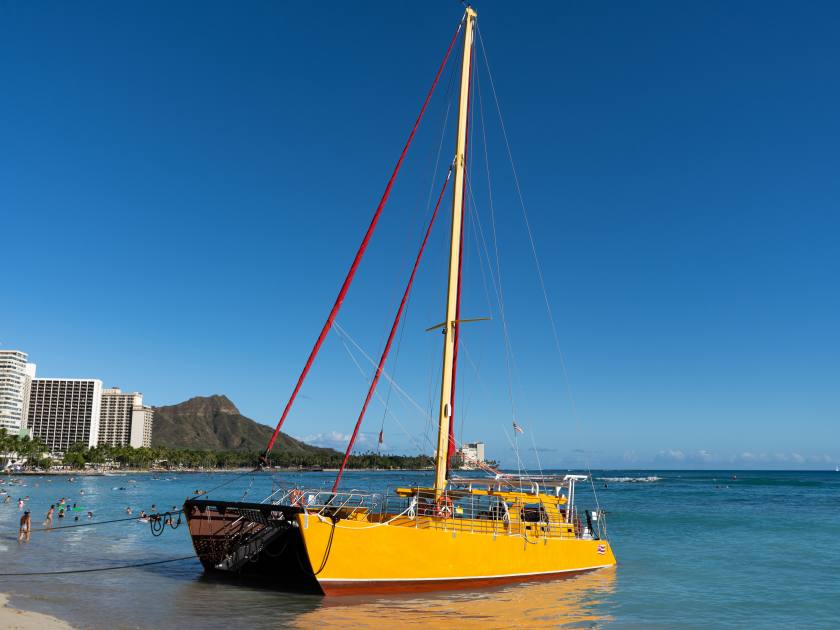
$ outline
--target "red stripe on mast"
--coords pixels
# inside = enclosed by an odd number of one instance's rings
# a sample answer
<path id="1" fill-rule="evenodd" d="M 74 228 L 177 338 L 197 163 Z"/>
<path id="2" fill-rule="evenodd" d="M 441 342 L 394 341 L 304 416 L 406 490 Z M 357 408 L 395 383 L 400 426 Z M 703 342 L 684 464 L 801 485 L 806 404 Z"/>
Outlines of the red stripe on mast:
<path id="1" fill-rule="evenodd" d="M 300 375 L 262 457 L 263 463 L 267 463 L 267 459 L 279 434 L 280 430 L 327 335 L 332 326 L 344 300 L 389 196 L 394 183 L 430 100 L 456 41 L 462 25 L 463 21 L 458 26 L 432 84 L 400 156 L 396 164 L 379 203 L 334 304 Z"/>
<path id="2" fill-rule="evenodd" d="M 394 338 L 398 328 L 401 317 L 409 295 L 426 245 L 452 172 L 451 166 L 439 196 L 419 250 L 411 273 L 394 320 L 390 332 L 359 416 L 339 470 L 332 488 L 332 492 L 336 491 L 345 468 L 370 401 L 375 391 Z"/>

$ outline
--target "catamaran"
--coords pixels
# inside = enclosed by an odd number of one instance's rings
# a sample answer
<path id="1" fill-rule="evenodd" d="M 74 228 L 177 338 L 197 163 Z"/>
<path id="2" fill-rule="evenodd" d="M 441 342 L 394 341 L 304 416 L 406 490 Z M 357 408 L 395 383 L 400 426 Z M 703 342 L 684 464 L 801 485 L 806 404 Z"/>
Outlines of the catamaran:
<path id="1" fill-rule="evenodd" d="M 377 223 L 404 158 L 456 41 L 463 41 L 455 154 L 428 225 L 382 355 L 371 382 L 341 467 L 331 489 L 279 488 L 260 502 L 214 500 L 207 496 L 186 500 L 184 508 L 195 550 L 207 573 L 260 576 L 276 587 L 327 594 L 445 589 L 552 578 L 611 566 L 617 563 L 607 537 L 605 515 L 601 509 L 579 510 L 575 497 L 577 485 L 590 479 L 590 475 L 507 474 L 475 461 L 483 473 L 457 478 L 450 469 L 455 443 L 452 419 L 460 325 L 469 320 L 460 319 L 461 268 L 468 128 L 476 12 L 468 6 L 458 26 L 425 101 L 336 300 L 303 369 L 261 461 L 268 466 L 271 449 L 324 340 L 330 331 Z M 450 180 L 453 188 L 445 320 L 436 327 L 443 331 L 443 353 L 434 477 L 431 486 L 401 487 L 385 494 L 340 490 L 340 480 L 369 403 L 379 381 L 433 223 Z"/>

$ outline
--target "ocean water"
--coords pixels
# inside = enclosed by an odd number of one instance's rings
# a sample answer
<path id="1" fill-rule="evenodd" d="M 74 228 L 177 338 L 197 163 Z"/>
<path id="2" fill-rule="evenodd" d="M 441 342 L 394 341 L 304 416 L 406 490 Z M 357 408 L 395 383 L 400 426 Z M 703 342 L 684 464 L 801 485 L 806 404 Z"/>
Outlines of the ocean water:
<path id="1" fill-rule="evenodd" d="M 334 598 L 290 594 L 205 578 L 197 559 L 135 569 L 54 576 L 14 576 L 10 573 L 80 569 L 144 562 L 191 555 L 192 549 L 185 525 L 153 538 L 148 524 L 133 521 L 33 534 L 29 544 L 17 544 L 18 497 L 29 497 L 26 506 L 33 511 L 33 526 L 39 527 L 50 504 L 62 497 L 82 508 L 56 526 L 88 522 L 86 510 L 94 510 L 94 522 L 125 517 L 127 505 L 135 510 L 178 506 L 195 489 L 210 489 L 235 475 L 225 474 L 139 474 L 122 477 L 78 477 L 74 483 L 63 477 L 17 477 L 21 485 L 0 485 L 12 495 L 12 502 L 0 504 L 0 592 L 10 593 L 12 605 L 48 613 L 85 628 L 147 628 L 188 624 L 204 628 L 221 628 L 236 624 L 252 628 L 313 627 L 320 625 L 355 627 L 628 628 L 840 628 L 840 472 L 594 471 L 598 499 L 608 514 L 609 537 L 620 565 L 558 581 L 504 586 L 480 591 L 457 591 L 418 595 Z M 237 478 L 213 495 L 217 498 L 260 500 L 278 482 L 320 487 L 333 478 L 329 473 L 278 475 L 262 474 Z M 345 488 L 380 489 L 427 481 L 429 473 L 350 472 L 345 474 Z M 592 505 L 592 495 L 579 487 L 578 506 Z"/>

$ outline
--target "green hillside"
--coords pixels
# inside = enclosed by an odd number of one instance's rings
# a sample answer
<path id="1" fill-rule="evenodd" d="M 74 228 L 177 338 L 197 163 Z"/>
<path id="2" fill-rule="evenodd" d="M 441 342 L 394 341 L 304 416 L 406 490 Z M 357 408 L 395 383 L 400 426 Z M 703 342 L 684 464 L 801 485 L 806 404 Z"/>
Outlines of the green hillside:
<path id="1" fill-rule="evenodd" d="M 214 395 L 207 397 L 196 397 L 175 405 L 156 407 L 152 435 L 152 446 L 159 447 L 221 451 L 264 451 L 273 430 L 242 415 L 234 404 L 225 395 Z M 274 447 L 275 452 L 334 456 L 338 451 L 309 445 L 280 432 Z"/>

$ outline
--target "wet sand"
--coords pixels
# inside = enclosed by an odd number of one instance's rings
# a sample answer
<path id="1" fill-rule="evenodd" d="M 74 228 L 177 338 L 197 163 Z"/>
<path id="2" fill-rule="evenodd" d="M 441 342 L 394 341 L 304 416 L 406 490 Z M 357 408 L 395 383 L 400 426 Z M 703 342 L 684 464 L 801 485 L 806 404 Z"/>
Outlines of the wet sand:
<path id="1" fill-rule="evenodd" d="M 9 630 L 71 630 L 72 626 L 63 621 L 53 617 L 39 613 L 21 610 L 12 607 L 7 604 L 8 596 L 4 594 L 0 593 L 0 627 Z"/>

